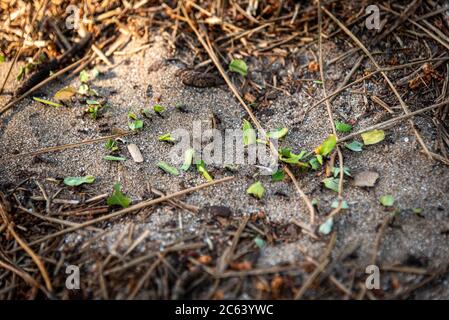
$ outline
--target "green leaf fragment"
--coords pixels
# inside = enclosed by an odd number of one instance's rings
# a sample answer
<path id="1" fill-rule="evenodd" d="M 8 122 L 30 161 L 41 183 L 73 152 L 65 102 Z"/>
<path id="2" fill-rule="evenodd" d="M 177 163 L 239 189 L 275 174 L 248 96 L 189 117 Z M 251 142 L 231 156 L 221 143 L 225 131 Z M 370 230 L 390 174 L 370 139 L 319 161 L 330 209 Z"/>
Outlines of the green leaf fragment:
<path id="1" fill-rule="evenodd" d="M 339 190 L 339 180 L 338 178 L 334 178 L 330 177 L 331 178 L 327 178 L 322 181 L 324 183 L 325 187 L 336 192 L 340 191 Z"/>
<path id="2" fill-rule="evenodd" d="M 129 128 L 134 131 L 134 130 L 138 130 L 142 128 L 143 128 L 143 120 L 136 120 L 128 124 Z"/>
<path id="3" fill-rule="evenodd" d="M 156 113 L 161 113 L 165 111 L 165 107 L 164 107 L 160 105 L 155 105 L 154 104 L 153 109 Z"/>
<path id="4" fill-rule="evenodd" d="M 205 167 L 205 163 L 202 159 L 200 162 L 196 164 L 196 165 L 198 172 L 202 174 L 204 178 L 208 181 L 212 181 L 213 179 L 208 172 Z"/>
<path id="5" fill-rule="evenodd" d="M 370 145 L 375 144 L 384 140 L 385 136 L 385 132 L 382 130 L 370 130 L 372 131 L 365 132 L 361 134 L 361 136 L 365 145 Z"/>
<path id="6" fill-rule="evenodd" d="M 341 205 L 341 209 L 348 209 L 349 207 L 347 202 L 343 200 Z M 332 208 L 337 208 L 339 204 L 339 200 L 334 200 L 331 205 Z"/>
<path id="7" fill-rule="evenodd" d="M 117 156 L 107 155 L 108 156 L 104 156 L 103 159 L 109 161 L 125 161 L 126 159 L 127 158 Z"/>
<path id="8" fill-rule="evenodd" d="M 327 219 L 324 223 L 320 225 L 319 230 L 320 233 L 324 235 L 328 235 L 332 230 L 333 226 L 333 219 L 332 217 L 328 219 Z"/>
<path id="9" fill-rule="evenodd" d="M 246 77 L 247 75 L 248 68 L 245 62 L 246 61 L 244 61 L 240 59 L 233 59 L 230 64 L 229 66 L 229 70 L 232 72 L 234 72 L 238 73 L 243 76 Z"/>
<path id="10" fill-rule="evenodd" d="M 382 205 L 386 207 L 390 207 L 393 206 L 394 202 L 395 201 L 393 196 L 391 195 L 384 195 L 380 197 L 379 200 Z"/>
<path id="11" fill-rule="evenodd" d="M 285 175 L 283 170 L 278 170 L 273 174 L 272 175 L 272 181 L 274 182 L 283 181 L 285 176 Z"/>
<path id="12" fill-rule="evenodd" d="M 80 177 L 66 177 L 64 180 L 64 184 L 68 185 L 69 186 L 78 186 L 84 184 L 91 184 L 95 181 L 95 177 L 91 175 L 86 175 L 88 176 Z"/>
<path id="13" fill-rule="evenodd" d="M 132 119 L 133 120 L 137 120 L 137 115 L 131 111 L 129 111 L 128 114 L 128 118 Z"/>
<path id="14" fill-rule="evenodd" d="M 41 103 L 54 107 L 61 107 L 62 105 L 58 103 L 57 103 L 47 100 L 36 97 L 33 97 L 33 101 L 34 100 Z"/>
<path id="15" fill-rule="evenodd" d="M 360 152 L 362 151 L 363 143 L 355 140 L 348 144 L 343 145 L 348 149 L 355 152 Z"/>
<path id="16" fill-rule="evenodd" d="M 170 166 L 168 163 L 161 161 L 162 162 L 158 162 L 157 165 L 158 167 L 167 173 L 174 175 L 179 175 L 179 171 L 174 167 Z"/>
<path id="17" fill-rule="evenodd" d="M 254 241 L 257 247 L 259 247 L 261 249 L 265 247 L 266 243 L 263 239 L 257 236 L 258 237 L 254 238 Z"/>
<path id="18" fill-rule="evenodd" d="M 181 165 L 181 170 L 186 171 L 189 169 L 192 163 L 195 152 L 196 151 L 192 148 L 190 148 L 186 150 L 184 156 L 184 162 L 182 166 Z"/>
<path id="19" fill-rule="evenodd" d="M 250 145 L 256 143 L 256 133 L 252 126 L 250 122 L 246 120 L 244 120 L 243 127 L 242 126 L 243 132 L 243 142 L 245 146 Z"/>
<path id="20" fill-rule="evenodd" d="M 1 54 L 0 55 L 0 63 L 2 63 L 6 61 L 6 59 L 5 55 Z"/>
<path id="21" fill-rule="evenodd" d="M 108 139 L 104 146 L 106 149 L 111 151 L 112 152 L 118 151 L 119 149 L 117 145 L 117 143 L 116 141 L 112 139 Z"/>
<path id="22" fill-rule="evenodd" d="M 260 181 L 258 181 L 254 183 L 247 189 L 247 193 L 256 197 L 260 200 L 263 196 L 265 192 L 265 189 Z"/>
<path id="23" fill-rule="evenodd" d="M 288 128 L 279 128 L 275 130 L 268 133 L 267 134 L 268 137 L 272 139 L 280 139 L 284 137 L 288 132 Z"/>
<path id="24" fill-rule="evenodd" d="M 336 129 L 338 132 L 345 133 L 351 132 L 353 127 L 350 125 L 342 122 L 336 121 L 335 124 Z"/>
<path id="25" fill-rule="evenodd" d="M 130 207 L 129 206 L 131 202 L 131 199 L 125 196 L 121 191 L 121 187 L 120 183 L 116 183 L 113 188 L 114 190 L 111 196 L 107 200 L 107 204 L 110 206 L 119 205 L 124 208 Z"/>
<path id="26" fill-rule="evenodd" d="M 161 141 L 166 141 L 171 142 L 175 141 L 175 138 L 172 137 L 170 133 L 166 133 L 168 134 L 165 134 L 159 137 L 158 140 Z"/>
<path id="27" fill-rule="evenodd" d="M 86 70 L 82 70 L 80 73 L 79 78 L 81 83 L 87 83 L 89 81 L 90 77 Z"/>
<path id="28" fill-rule="evenodd" d="M 315 152 L 317 155 L 326 156 L 332 152 L 336 145 L 336 136 L 332 134 L 327 137 L 326 139 L 320 146 L 315 149 Z"/>

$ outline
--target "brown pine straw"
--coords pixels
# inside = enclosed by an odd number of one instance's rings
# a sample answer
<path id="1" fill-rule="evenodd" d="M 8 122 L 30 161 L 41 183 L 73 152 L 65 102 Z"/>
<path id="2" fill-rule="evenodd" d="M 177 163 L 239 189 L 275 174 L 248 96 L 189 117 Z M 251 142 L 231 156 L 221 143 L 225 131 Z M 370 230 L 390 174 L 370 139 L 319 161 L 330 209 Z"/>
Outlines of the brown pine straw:
<path id="1" fill-rule="evenodd" d="M 13 222 L 11 222 L 10 218 L 0 198 L 0 215 L 7 227 L 6 226 L 7 231 L 11 234 L 22 249 L 30 256 L 37 266 L 44 280 L 46 288 L 50 293 L 53 291 L 52 284 L 45 266 L 39 256 L 28 246 L 26 242 L 22 240 L 20 236 L 15 231 Z M 30 282 L 30 278 L 26 277 L 26 281 Z M 2 267 L 5 267 L 4 263 Z"/>

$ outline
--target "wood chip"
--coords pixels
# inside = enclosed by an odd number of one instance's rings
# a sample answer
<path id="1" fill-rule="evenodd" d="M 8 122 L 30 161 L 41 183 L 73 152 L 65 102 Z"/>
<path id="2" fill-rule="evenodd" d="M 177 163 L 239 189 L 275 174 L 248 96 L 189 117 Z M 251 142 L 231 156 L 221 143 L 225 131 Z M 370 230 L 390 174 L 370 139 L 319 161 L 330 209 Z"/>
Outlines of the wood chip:
<path id="1" fill-rule="evenodd" d="M 363 187 L 374 187 L 374 186 L 376 182 L 379 177 L 379 173 L 372 171 L 363 171 L 358 173 L 354 176 L 354 180 L 353 182 L 354 186 Z"/>
<path id="2" fill-rule="evenodd" d="M 128 146 L 128 150 L 130 153 L 134 161 L 134 162 L 139 163 L 143 162 L 144 160 L 142 155 L 139 149 L 136 144 L 129 144 Z"/>

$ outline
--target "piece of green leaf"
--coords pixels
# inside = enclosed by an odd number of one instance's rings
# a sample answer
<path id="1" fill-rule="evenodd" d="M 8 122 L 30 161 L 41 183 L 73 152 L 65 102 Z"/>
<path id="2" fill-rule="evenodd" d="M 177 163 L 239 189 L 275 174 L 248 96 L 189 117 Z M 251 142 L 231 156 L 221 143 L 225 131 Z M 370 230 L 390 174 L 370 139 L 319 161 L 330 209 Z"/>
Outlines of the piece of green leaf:
<path id="1" fill-rule="evenodd" d="M 208 181 L 212 181 L 213 179 L 210 175 L 206 169 L 205 164 L 205 163 L 202 159 L 200 162 L 196 164 L 196 165 L 198 172 L 202 174 L 204 178 Z"/>
<path id="2" fill-rule="evenodd" d="M 124 208 L 130 207 L 129 206 L 131 202 L 131 199 L 125 196 L 121 191 L 121 187 L 120 183 L 116 183 L 113 188 L 114 190 L 111 196 L 107 200 L 107 204 L 110 206 L 119 205 Z"/>
<path id="3" fill-rule="evenodd" d="M 323 165 L 323 156 L 319 154 L 316 155 L 317 162 L 321 165 Z"/>
<path id="4" fill-rule="evenodd" d="M 21 81 L 25 75 L 26 69 L 24 66 L 21 66 L 19 70 L 19 72 L 17 76 L 16 77 L 17 81 Z"/>
<path id="5" fill-rule="evenodd" d="M 103 159 L 109 161 L 125 161 L 126 159 L 127 158 L 117 156 L 107 155 L 108 156 L 104 156 Z"/>
<path id="6" fill-rule="evenodd" d="M 137 116 L 134 112 L 130 111 L 128 113 L 128 118 L 129 118 L 133 120 L 137 120 Z"/>
<path id="7" fill-rule="evenodd" d="M 41 103 L 54 107 L 60 107 L 63 105 L 47 100 L 36 97 L 33 97 L 33 101 L 34 100 Z"/>
<path id="8" fill-rule="evenodd" d="M 143 116 L 147 118 L 151 118 L 151 113 L 150 109 L 146 108 L 147 109 L 141 109 L 140 112 Z"/>
<path id="9" fill-rule="evenodd" d="M 168 133 L 158 137 L 158 140 L 161 141 L 165 141 L 172 142 L 176 140 L 174 139 L 176 138 L 172 137 L 170 133 Z"/>
<path id="10" fill-rule="evenodd" d="M 255 239 L 254 237 L 254 241 L 257 247 L 259 247 L 261 249 L 265 247 L 266 243 L 263 239 L 258 236 Z"/>
<path id="11" fill-rule="evenodd" d="M 161 113 L 165 111 L 165 107 L 164 107 L 160 105 L 155 105 L 154 104 L 153 109 L 156 113 Z"/>
<path id="12" fill-rule="evenodd" d="M 119 149 L 117 145 L 117 143 L 116 141 L 112 139 L 108 139 L 104 146 L 106 149 L 111 151 L 112 152 L 118 151 Z"/>
<path id="13" fill-rule="evenodd" d="M 244 120 L 242 130 L 243 128 L 243 142 L 245 146 L 250 145 L 256 143 L 256 133 L 252 126 L 250 122 L 246 120 Z"/>
<path id="14" fill-rule="evenodd" d="M 340 191 L 339 190 L 339 180 L 338 178 L 334 178 L 330 177 L 331 178 L 327 178 L 322 181 L 324 183 L 325 187 L 336 192 Z"/>
<path id="15" fill-rule="evenodd" d="M 318 170 L 320 165 L 320 163 L 319 163 L 317 158 L 315 157 L 311 159 L 310 158 L 309 163 L 310 165 L 313 170 Z"/>
<path id="16" fill-rule="evenodd" d="M 324 235 L 328 235 L 332 230 L 333 226 L 333 219 L 331 216 L 330 218 L 325 221 L 325 222 L 321 224 L 319 228 L 319 232 Z"/>
<path id="17" fill-rule="evenodd" d="M 423 209 L 421 208 L 412 208 L 412 212 L 418 215 L 421 215 L 423 211 Z"/>
<path id="18" fill-rule="evenodd" d="M 256 197 L 260 200 L 263 196 L 265 192 L 265 189 L 260 181 L 258 181 L 254 183 L 247 189 L 247 193 Z"/>
<path id="19" fill-rule="evenodd" d="M 100 74 L 100 71 L 95 67 L 94 67 L 91 72 L 91 78 L 92 80 L 97 78 Z"/>
<path id="20" fill-rule="evenodd" d="M 349 207 L 347 202 L 343 200 L 341 205 L 341 209 L 348 209 Z M 338 200 L 334 200 L 331 205 L 332 208 L 336 208 L 338 207 L 339 201 Z"/>
<path id="21" fill-rule="evenodd" d="M 360 152 L 362 151 L 363 143 L 355 140 L 348 144 L 343 145 L 348 149 L 355 152 Z"/>
<path id="22" fill-rule="evenodd" d="M 372 131 L 368 131 L 361 134 L 361 136 L 365 145 L 370 145 L 375 144 L 384 140 L 385 136 L 385 132 L 382 130 L 370 130 Z"/>
<path id="23" fill-rule="evenodd" d="M 229 66 L 229 70 L 233 72 L 236 72 L 240 74 L 245 77 L 247 76 L 248 66 L 247 68 L 246 62 L 240 59 L 233 59 L 230 64 Z"/>
<path id="24" fill-rule="evenodd" d="M 182 166 L 181 165 L 181 170 L 186 171 L 189 169 L 192 163 L 193 158 L 195 153 L 195 150 L 192 148 L 190 148 L 186 150 L 184 156 L 184 162 Z"/>
<path id="25" fill-rule="evenodd" d="M 134 130 L 138 130 L 142 128 L 143 128 L 143 120 L 136 120 L 128 124 L 129 128 L 134 131 Z"/>
<path id="26" fill-rule="evenodd" d="M 335 126 L 337 131 L 342 133 L 346 133 L 351 132 L 353 127 L 350 125 L 339 121 L 335 121 Z"/>
<path id="27" fill-rule="evenodd" d="M 336 136 L 332 134 L 331 133 L 326 139 L 320 146 L 315 149 L 315 153 L 322 156 L 326 156 L 332 152 L 336 145 Z"/>
<path id="28" fill-rule="evenodd" d="M 380 197 L 379 200 L 382 205 L 386 207 L 390 207 L 393 206 L 394 202 L 394 197 L 391 195 L 384 195 Z"/>
<path id="29" fill-rule="evenodd" d="M 87 99 L 86 102 L 88 105 L 100 105 L 100 104 L 99 102 L 95 100 Z"/>
<path id="30" fill-rule="evenodd" d="M 68 185 L 69 186 L 78 186 L 84 184 L 91 184 L 95 181 L 95 177 L 91 175 L 86 175 L 88 176 L 80 177 L 66 177 L 64 180 L 64 184 Z"/>
<path id="31" fill-rule="evenodd" d="M 83 95 L 87 95 L 89 92 L 89 87 L 86 83 L 82 83 L 78 89 L 78 93 Z"/>
<path id="32" fill-rule="evenodd" d="M 279 128 L 275 130 L 268 133 L 267 134 L 268 137 L 272 139 L 280 139 L 284 137 L 288 132 L 288 128 Z"/>
<path id="33" fill-rule="evenodd" d="M 315 80 L 313 81 L 315 84 L 319 84 L 322 85 L 324 83 L 320 80 Z"/>
<path id="34" fill-rule="evenodd" d="M 284 171 L 282 170 L 277 170 L 276 172 L 272 174 L 272 181 L 274 182 L 283 181 L 285 176 Z"/>
<path id="35" fill-rule="evenodd" d="M 86 70 L 82 70 L 80 73 L 79 78 L 81 83 L 87 83 L 89 81 L 90 77 Z"/>
<path id="36" fill-rule="evenodd" d="M 340 167 L 333 167 L 332 170 L 333 176 L 335 177 L 339 176 L 340 172 Z M 351 175 L 350 173 L 350 169 L 346 166 L 344 166 L 343 169 L 344 176 L 345 175 L 350 177 Z"/>
<path id="37" fill-rule="evenodd" d="M 300 154 L 293 154 L 289 148 L 280 148 L 278 154 L 279 152 L 279 159 L 284 162 L 286 163 L 293 164 L 297 165 L 303 168 L 307 168 L 309 164 L 300 161 L 304 155 L 305 152 L 302 151 Z"/>
<path id="38" fill-rule="evenodd" d="M 0 63 L 2 63 L 6 61 L 6 59 L 5 55 L 1 54 L 0 55 Z"/>
<path id="39" fill-rule="evenodd" d="M 157 165 L 158 167 L 167 173 L 174 175 L 179 175 L 179 171 L 175 168 L 169 165 L 168 163 L 161 161 L 162 162 L 158 162 Z"/>

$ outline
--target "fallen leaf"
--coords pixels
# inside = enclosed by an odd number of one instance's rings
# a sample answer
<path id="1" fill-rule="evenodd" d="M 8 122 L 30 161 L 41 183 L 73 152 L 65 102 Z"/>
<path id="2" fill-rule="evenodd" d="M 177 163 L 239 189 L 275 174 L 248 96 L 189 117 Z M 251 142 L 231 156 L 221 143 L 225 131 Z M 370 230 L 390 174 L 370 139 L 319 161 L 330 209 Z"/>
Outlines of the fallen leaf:
<path id="1" fill-rule="evenodd" d="M 376 182 L 379 177 L 379 173 L 372 171 L 363 171 L 358 173 L 354 175 L 353 185 L 359 187 L 374 187 L 374 186 Z"/>
<path id="2" fill-rule="evenodd" d="M 390 207 L 393 206 L 394 202 L 394 197 L 391 195 L 384 195 L 380 197 L 379 200 L 382 205 L 386 207 Z"/>
<path id="3" fill-rule="evenodd" d="M 41 103 L 55 107 L 60 107 L 63 105 L 47 100 L 36 97 L 33 97 L 33 101 L 34 100 Z"/>
<path id="4" fill-rule="evenodd" d="M 66 101 L 64 100 L 69 100 L 75 95 L 77 91 L 75 87 L 70 86 L 65 88 L 64 88 L 55 93 L 54 98 L 54 99 L 59 100 Z"/>
<path id="5" fill-rule="evenodd" d="M 186 150 L 184 156 L 184 162 L 182 166 L 181 165 L 181 170 L 186 171 L 189 169 L 192 163 L 195 152 L 196 151 L 192 148 L 190 148 Z"/>
<path id="6" fill-rule="evenodd" d="M 120 183 L 116 183 L 113 188 L 114 190 L 111 196 L 107 199 L 107 203 L 109 206 L 118 205 L 122 206 L 124 208 L 130 207 L 129 206 L 131 202 L 131 199 L 126 197 L 121 191 L 121 187 Z"/>
<path id="7" fill-rule="evenodd" d="M 136 120 L 128 124 L 129 128 L 134 131 L 139 129 L 143 128 L 143 121 L 141 120 Z"/>
<path id="8" fill-rule="evenodd" d="M 352 131 L 352 126 L 348 124 L 342 122 L 336 121 L 335 122 L 335 126 L 337 131 L 343 133 L 347 133 Z"/>
<path id="9" fill-rule="evenodd" d="M 116 156 L 108 155 L 103 157 L 104 160 L 113 161 L 125 161 L 126 159 L 127 158 Z"/>
<path id="10" fill-rule="evenodd" d="M 170 174 L 175 175 L 179 175 L 179 171 L 175 168 L 171 166 L 165 162 L 161 161 L 162 162 L 158 162 L 157 166 L 163 170 L 164 171 Z"/>
<path id="11" fill-rule="evenodd" d="M 322 181 L 324 183 L 325 187 L 336 192 L 340 191 L 339 190 L 339 180 L 338 178 L 334 178 L 330 177 L 331 178 L 327 178 Z"/>
<path id="12" fill-rule="evenodd" d="M 245 77 L 246 77 L 248 68 L 245 62 L 246 61 L 244 61 L 240 59 L 236 59 L 232 60 L 229 66 L 229 70 L 233 72 L 236 72 L 240 74 Z"/>
<path id="13" fill-rule="evenodd" d="M 250 122 L 246 120 L 244 120 L 243 127 L 243 142 L 245 146 L 250 145 L 256 143 L 256 135 L 255 131 L 252 126 Z"/>
<path id="14" fill-rule="evenodd" d="M 385 136 L 385 132 L 382 130 L 372 130 L 361 134 L 363 141 L 365 145 L 370 145 L 375 144 L 384 140 Z"/>
<path id="15" fill-rule="evenodd" d="M 280 139 L 284 137 L 288 132 L 288 128 L 279 128 L 275 130 L 268 133 L 267 134 L 268 137 L 272 139 Z"/>
<path id="16" fill-rule="evenodd" d="M 277 170 L 272 176 L 272 181 L 275 182 L 282 181 L 284 179 L 285 175 L 283 170 Z"/>
<path id="17" fill-rule="evenodd" d="M 205 163 L 202 159 L 200 162 L 196 164 L 196 165 L 198 172 L 200 172 L 207 181 L 212 181 L 213 179 L 210 175 L 206 169 L 205 164 Z"/>
<path id="18" fill-rule="evenodd" d="M 130 152 L 132 159 L 133 157 L 134 162 L 138 163 L 142 163 L 144 160 L 142 155 L 137 145 L 135 144 L 129 144 L 127 147 L 129 152 Z"/>
<path id="19" fill-rule="evenodd" d="M 354 141 L 348 144 L 343 145 L 348 149 L 355 152 L 360 152 L 362 151 L 363 143 L 356 141 Z"/>
<path id="20" fill-rule="evenodd" d="M 341 204 L 341 209 L 348 209 L 349 207 L 347 202 L 343 200 Z M 331 205 L 331 207 L 335 209 L 336 208 L 337 208 L 339 204 L 339 200 L 334 200 Z"/>
<path id="21" fill-rule="evenodd" d="M 328 235 L 332 230 L 333 226 L 333 219 L 332 217 L 328 219 L 323 223 L 319 226 L 319 232 L 324 235 Z"/>
<path id="22" fill-rule="evenodd" d="M 326 139 L 320 146 L 315 149 L 315 153 L 322 156 L 325 156 L 331 153 L 334 148 L 335 148 L 336 144 L 336 136 L 332 134 L 327 137 Z"/>
<path id="23" fill-rule="evenodd" d="M 258 181 L 253 184 L 247 189 L 247 193 L 252 195 L 260 199 L 262 198 L 265 192 L 265 190 L 261 182 L 259 181 Z"/>
<path id="24" fill-rule="evenodd" d="M 91 184 L 95 181 L 95 177 L 91 175 L 86 175 L 88 176 L 80 177 L 66 177 L 64 180 L 64 184 L 68 185 L 69 186 L 78 186 L 84 184 Z"/>

